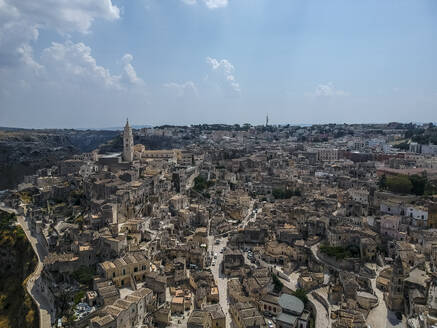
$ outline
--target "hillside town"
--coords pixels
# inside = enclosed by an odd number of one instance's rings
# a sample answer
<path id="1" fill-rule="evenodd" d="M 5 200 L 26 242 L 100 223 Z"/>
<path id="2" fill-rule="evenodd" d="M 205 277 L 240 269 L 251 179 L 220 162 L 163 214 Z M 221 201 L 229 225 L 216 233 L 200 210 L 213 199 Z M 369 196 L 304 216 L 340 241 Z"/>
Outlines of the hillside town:
<path id="1" fill-rule="evenodd" d="M 301 126 L 270 126 L 267 118 L 265 126 L 221 125 L 166 126 L 132 129 L 128 121 L 118 137 L 121 149 L 109 143 L 90 152 L 78 154 L 25 176 L 19 185 L 0 194 L 1 210 L 15 214 L 38 257 L 37 269 L 27 282 L 27 289 L 38 307 L 40 327 L 109 328 L 179 327 L 198 328 L 357 328 L 396 327 L 427 328 L 437 326 L 437 145 L 427 133 L 436 129 L 432 124 L 340 124 Z M 150 137 L 184 141 L 184 147 L 152 149 L 133 140 Z"/>

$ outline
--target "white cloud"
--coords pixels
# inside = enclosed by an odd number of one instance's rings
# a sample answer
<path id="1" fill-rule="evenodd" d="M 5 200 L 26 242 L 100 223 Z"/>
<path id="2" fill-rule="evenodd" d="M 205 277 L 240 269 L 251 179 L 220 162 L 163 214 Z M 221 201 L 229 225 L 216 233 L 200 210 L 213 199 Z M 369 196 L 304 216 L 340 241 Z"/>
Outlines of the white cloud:
<path id="1" fill-rule="evenodd" d="M 45 77 L 49 80 L 61 82 L 68 82 L 78 85 L 91 83 L 91 84 L 110 88 L 121 89 L 132 86 L 144 84 L 143 80 L 138 77 L 134 68 L 131 63 L 133 59 L 132 55 L 126 54 L 122 57 L 123 66 L 123 72 L 119 75 L 112 75 L 109 70 L 97 64 L 96 60 L 91 54 L 91 48 L 80 42 L 75 44 L 69 40 L 64 43 L 53 43 L 50 47 L 43 50 L 41 62 L 45 72 Z"/>
<path id="2" fill-rule="evenodd" d="M 31 58 L 27 56 L 32 53 L 28 48 L 32 42 L 37 41 L 40 29 L 53 29 L 62 35 L 77 31 L 81 33 L 88 33 L 93 22 L 96 18 L 100 18 L 108 20 L 114 20 L 120 18 L 120 11 L 118 7 L 112 4 L 111 0 L 100 0 L 96 1 L 84 0 L 40 0 L 36 1 L 26 0 L 14 1 L 16 0 L 0 0 L 0 67 L 9 67 L 17 64 L 21 61 L 25 61 L 33 65 Z"/>
<path id="3" fill-rule="evenodd" d="M 349 94 L 348 93 L 335 87 L 334 86 L 332 82 L 329 82 L 325 84 L 320 84 L 316 86 L 316 89 L 312 92 L 306 94 L 307 96 L 318 97 L 333 97 L 346 96 Z"/>
<path id="4" fill-rule="evenodd" d="M 41 59 L 49 79 L 55 81 L 64 81 L 76 83 L 91 82 L 98 85 L 104 85 L 108 87 L 113 87 L 120 88 L 119 80 L 119 76 L 111 75 L 109 71 L 102 66 L 97 65 L 95 58 L 91 56 L 91 48 L 80 42 L 75 44 L 69 40 L 64 43 L 52 43 L 51 47 L 44 49 Z"/>
<path id="5" fill-rule="evenodd" d="M 39 126 L 44 128 L 46 121 L 59 126 L 85 126 L 98 125 L 101 118 L 116 117 L 121 109 L 128 117 L 132 117 L 136 109 L 149 107 L 150 96 L 144 82 L 137 74 L 133 65 L 133 55 L 125 54 L 118 62 L 119 66 L 115 73 L 102 65 L 93 57 L 91 48 L 83 43 L 68 41 L 62 43 L 55 43 L 43 50 L 40 57 L 30 65 L 20 65 L 11 69 L 0 69 L 0 96 L 4 108 L 15 108 L 0 114 L 1 120 L 31 125 L 38 121 Z M 23 52 L 27 55 L 28 49 L 24 48 Z"/>
<path id="6" fill-rule="evenodd" d="M 25 65 L 32 69 L 35 73 L 39 73 L 40 71 L 43 67 L 39 63 L 34 60 L 33 55 L 33 50 L 31 46 L 27 44 L 23 44 L 22 46 L 17 49 L 18 54 L 19 54 L 22 61 Z"/>
<path id="7" fill-rule="evenodd" d="M 144 81 L 140 78 L 138 77 L 134 68 L 131 63 L 133 60 L 133 56 L 130 54 L 125 54 L 122 59 L 123 64 L 124 64 L 122 77 L 122 81 L 126 81 L 130 84 L 135 85 L 143 85 Z"/>
<path id="8" fill-rule="evenodd" d="M 190 94 L 190 93 L 196 95 L 194 96 L 198 96 L 198 91 L 196 86 L 194 82 L 190 81 L 186 81 L 188 82 L 182 83 L 171 82 L 163 85 L 164 87 L 173 90 L 179 98 L 180 97 Z"/>
<path id="9" fill-rule="evenodd" d="M 219 79 L 220 84 L 225 88 L 231 91 L 235 94 L 240 94 L 240 85 L 236 80 L 234 74 L 235 69 L 233 65 L 229 61 L 225 59 L 219 60 L 211 57 L 207 57 L 206 60 L 207 64 L 210 65 L 212 70 Z"/>
<path id="10" fill-rule="evenodd" d="M 206 7 L 210 9 L 214 9 L 226 7 L 228 4 L 228 0 L 202 0 Z M 193 5 L 197 4 L 197 0 L 180 0 L 184 3 L 188 5 Z"/>
<path id="11" fill-rule="evenodd" d="M 208 8 L 211 9 L 215 9 L 225 7 L 228 5 L 228 0 L 203 0 L 203 1 Z"/>

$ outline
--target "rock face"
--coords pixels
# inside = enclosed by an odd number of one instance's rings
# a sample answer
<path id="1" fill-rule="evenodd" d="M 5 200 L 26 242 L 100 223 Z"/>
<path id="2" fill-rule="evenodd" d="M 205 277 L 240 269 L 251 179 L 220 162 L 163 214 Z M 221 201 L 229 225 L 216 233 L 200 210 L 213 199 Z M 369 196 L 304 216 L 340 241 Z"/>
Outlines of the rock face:
<path id="1" fill-rule="evenodd" d="M 34 174 L 38 169 L 55 165 L 58 161 L 69 158 L 73 155 L 84 152 L 89 152 L 95 149 L 99 148 L 101 153 L 110 152 L 120 152 L 123 148 L 122 135 L 120 131 L 104 130 L 65 130 L 61 129 L 41 130 L 13 129 L 0 128 L 0 180 L 0 190 L 7 189 L 16 188 L 17 184 L 21 183 L 24 176 Z M 143 136 L 137 135 L 134 130 L 134 144 L 144 144 L 147 149 L 165 149 L 180 148 L 186 145 L 190 140 L 164 136 Z"/>
<path id="2" fill-rule="evenodd" d="M 25 279 L 32 273 L 35 268 L 37 260 L 32 248 L 20 226 L 15 226 L 16 220 L 14 215 L 0 211 L 0 263 L 2 263 L 0 270 L 0 326 L 11 328 L 36 328 L 39 326 L 38 311 L 30 296 L 25 289 Z"/>
<path id="3" fill-rule="evenodd" d="M 82 152 L 88 152 L 98 148 L 98 146 L 120 135 L 120 131 L 70 130 L 48 130 L 0 129 L 0 173 L 0 190 L 10 188 L 15 188 L 17 184 L 21 182 L 24 176 L 32 174 L 38 169 L 56 164 L 60 160 L 68 158 L 75 154 Z"/>

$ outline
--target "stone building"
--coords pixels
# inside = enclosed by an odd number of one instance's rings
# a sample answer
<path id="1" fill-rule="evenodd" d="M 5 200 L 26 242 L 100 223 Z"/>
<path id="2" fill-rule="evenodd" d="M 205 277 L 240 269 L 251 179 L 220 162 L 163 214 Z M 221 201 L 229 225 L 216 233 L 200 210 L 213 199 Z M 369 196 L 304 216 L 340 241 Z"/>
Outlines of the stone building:
<path id="1" fill-rule="evenodd" d="M 403 311 L 404 307 L 404 280 L 408 275 L 400 256 L 398 256 L 394 263 L 392 275 L 390 283 L 389 291 L 386 295 L 386 303 L 388 308 L 392 311 Z"/>

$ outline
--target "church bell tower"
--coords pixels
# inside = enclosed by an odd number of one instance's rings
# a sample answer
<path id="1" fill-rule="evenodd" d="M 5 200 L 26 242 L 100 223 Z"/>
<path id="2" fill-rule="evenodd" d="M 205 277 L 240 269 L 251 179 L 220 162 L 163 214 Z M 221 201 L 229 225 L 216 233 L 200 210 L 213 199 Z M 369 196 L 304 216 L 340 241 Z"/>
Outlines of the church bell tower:
<path id="1" fill-rule="evenodd" d="M 134 148 L 132 130 L 130 126 L 128 120 L 127 120 L 124 128 L 123 139 L 123 160 L 127 162 L 132 162 L 133 160 L 133 146 Z"/>

